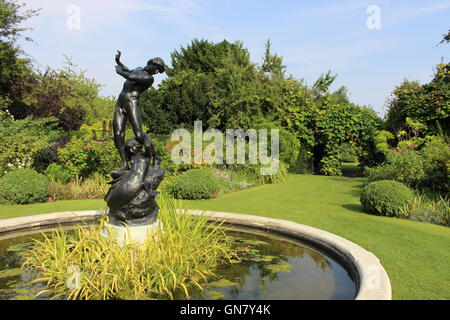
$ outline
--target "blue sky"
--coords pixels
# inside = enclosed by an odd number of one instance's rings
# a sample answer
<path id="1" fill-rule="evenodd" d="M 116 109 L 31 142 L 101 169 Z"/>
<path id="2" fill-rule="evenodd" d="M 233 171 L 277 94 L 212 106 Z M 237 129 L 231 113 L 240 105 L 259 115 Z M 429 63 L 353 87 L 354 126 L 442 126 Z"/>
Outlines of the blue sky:
<path id="1" fill-rule="evenodd" d="M 265 41 L 271 38 L 273 51 L 284 58 L 288 73 L 297 78 L 303 78 L 311 85 L 319 75 L 329 70 L 339 75 L 334 87 L 345 85 L 349 90 L 351 101 L 372 107 L 381 114 L 386 100 L 394 88 L 405 78 L 418 80 L 424 83 L 430 81 L 434 66 L 442 60 L 449 61 L 450 44 L 435 47 L 450 26 L 450 0 L 372 0 L 314 1 L 286 0 L 272 1 L 238 0 L 25 0 L 28 8 L 42 8 L 40 15 L 26 22 L 35 29 L 29 34 L 36 42 L 22 44 L 24 48 L 41 66 L 61 67 L 65 55 L 72 57 L 73 61 L 104 86 L 102 94 L 115 96 L 121 91 L 122 81 L 114 72 L 114 56 L 117 49 L 123 51 L 123 62 L 130 67 L 143 66 L 149 58 L 160 56 L 170 65 L 170 53 L 196 38 L 218 41 L 225 39 L 230 41 L 241 40 L 250 51 L 252 62 L 260 62 L 263 54 Z M 381 29 L 369 29 L 366 24 L 371 15 L 367 11 L 368 7 L 375 5 L 380 9 Z M 67 9 L 74 4 L 80 11 L 80 28 L 71 29 L 66 25 L 71 16 Z"/>

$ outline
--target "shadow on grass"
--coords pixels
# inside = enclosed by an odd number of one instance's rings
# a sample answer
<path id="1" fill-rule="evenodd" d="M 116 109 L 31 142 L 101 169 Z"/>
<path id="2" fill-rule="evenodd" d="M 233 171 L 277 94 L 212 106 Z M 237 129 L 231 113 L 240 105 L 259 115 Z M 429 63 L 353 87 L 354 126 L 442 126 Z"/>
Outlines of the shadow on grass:
<path id="1" fill-rule="evenodd" d="M 346 209 L 354 212 L 363 213 L 365 214 L 365 212 L 362 205 L 358 204 L 345 204 L 341 206 Z"/>

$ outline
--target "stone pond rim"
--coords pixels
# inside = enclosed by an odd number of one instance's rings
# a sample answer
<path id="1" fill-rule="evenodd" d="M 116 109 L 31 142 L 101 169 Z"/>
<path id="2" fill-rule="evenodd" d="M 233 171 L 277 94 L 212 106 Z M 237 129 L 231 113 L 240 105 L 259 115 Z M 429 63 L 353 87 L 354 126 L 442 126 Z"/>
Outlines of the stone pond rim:
<path id="1" fill-rule="evenodd" d="M 194 210 L 186 210 L 190 215 L 195 216 L 206 214 L 210 221 L 224 220 L 226 224 L 273 232 L 311 244 L 323 250 L 341 263 L 352 274 L 357 289 L 356 300 L 392 300 L 391 284 L 388 275 L 377 257 L 372 253 L 352 242 L 336 235 L 319 229 L 284 220 L 240 214 Z M 9 234 L 36 228 L 50 227 L 67 224 L 73 224 L 98 220 L 102 217 L 101 211 L 90 211 L 61 212 L 25 217 L 0 220 L 0 239 Z"/>

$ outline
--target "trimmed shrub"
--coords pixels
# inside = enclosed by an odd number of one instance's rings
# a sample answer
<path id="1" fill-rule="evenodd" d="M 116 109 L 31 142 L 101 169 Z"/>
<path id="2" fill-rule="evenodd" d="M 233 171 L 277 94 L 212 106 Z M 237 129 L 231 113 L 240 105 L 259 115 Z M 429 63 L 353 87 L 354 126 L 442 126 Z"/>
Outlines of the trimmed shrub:
<path id="1" fill-rule="evenodd" d="M 62 166 L 55 163 L 51 163 L 47 168 L 44 173 L 49 179 L 60 183 L 64 184 L 68 183 L 71 179 L 70 173 L 64 168 Z"/>
<path id="2" fill-rule="evenodd" d="M 406 206 L 411 202 L 414 196 L 412 191 L 406 186 L 399 182 L 388 180 L 383 180 L 381 181 L 373 182 L 365 186 L 365 187 L 362 191 L 360 199 L 363 206 L 366 212 L 377 215 L 396 217 L 402 217 L 406 216 L 405 211 Z"/>
<path id="3" fill-rule="evenodd" d="M 219 192 L 221 185 L 219 178 L 214 175 L 211 170 L 205 169 L 194 169 L 186 172 L 174 180 L 172 184 L 168 186 L 168 190 L 172 196 L 178 199 L 196 200 L 201 199 L 212 199 L 216 193 Z"/>
<path id="4" fill-rule="evenodd" d="M 25 168 L 10 172 L 3 177 L 0 181 L 0 202 L 6 204 L 28 204 L 44 202 L 48 199 L 48 185 L 49 181 L 46 176 L 28 168 Z"/>

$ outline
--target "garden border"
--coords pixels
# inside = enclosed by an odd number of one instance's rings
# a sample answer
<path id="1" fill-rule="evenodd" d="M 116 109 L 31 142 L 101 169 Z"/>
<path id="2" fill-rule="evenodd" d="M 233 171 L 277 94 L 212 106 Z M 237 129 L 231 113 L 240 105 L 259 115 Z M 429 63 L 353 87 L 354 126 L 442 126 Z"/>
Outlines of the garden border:
<path id="1" fill-rule="evenodd" d="M 356 300 L 392 300 L 392 292 L 390 280 L 383 266 L 375 255 L 352 242 L 336 235 L 322 230 L 288 221 L 257 216 L 220 212 L 214 212 L 195 210 L 185 210 L 193 216 L 207 215 L 210 221 L 223 221 L 227 224 L 246 227 L 274 232 L 307 242 L 331 254 L 340 260 L 353 274 L 357 287 Z M 0 236 L 20 231 L 66 224 L 93 221 L 100 219 L 103 215 L 101 211 L 90 210 L 92 211 L 61 212 L 32 216 L 0 220 Z"/>

